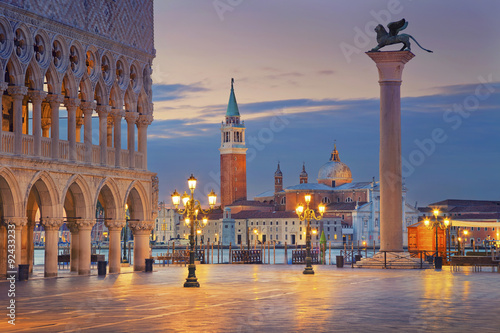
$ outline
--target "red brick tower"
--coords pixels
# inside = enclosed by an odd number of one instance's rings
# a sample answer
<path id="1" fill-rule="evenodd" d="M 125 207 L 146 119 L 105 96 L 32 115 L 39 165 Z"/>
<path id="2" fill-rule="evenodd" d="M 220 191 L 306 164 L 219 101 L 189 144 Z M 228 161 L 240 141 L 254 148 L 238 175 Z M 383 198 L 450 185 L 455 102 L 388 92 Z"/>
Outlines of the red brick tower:
<path id="1" fill-rule="evenodd" d="M 220 166 L 221 176 L 221 206 L 224 207 L 238 200 L 247 200 L 246 175 L 246 153 L 247 149 L 245 145 L 245 129 L 244 122 L 240 122 L 240 115 L 233 88 L 234 80 L 232 78 L 230 96 L 225 119 L 221 126 Z"/>

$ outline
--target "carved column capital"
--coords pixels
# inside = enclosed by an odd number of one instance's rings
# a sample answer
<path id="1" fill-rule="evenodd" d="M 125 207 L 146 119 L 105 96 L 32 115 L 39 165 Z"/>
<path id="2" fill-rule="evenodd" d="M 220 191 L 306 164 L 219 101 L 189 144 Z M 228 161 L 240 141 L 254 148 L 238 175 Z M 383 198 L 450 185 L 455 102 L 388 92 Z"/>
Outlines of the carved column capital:
<path id="1" fill-rule="evenodd" d="M 67 226 L 71 233 L 72 234 L 77 234 L 79 230 L 75 220 L 71 221 L 66 222 L 66 226 Z"/>
<path id="2" fill-rule="evenodd" d="M 63 223 L 64 222 L 62 218 L 41 218 L 40 221 L 46 231 L 49 230 L 59 230 Z"/>
<path id="3" fill-rule="evenodd" d="M 22 99 L 27 94 L 28 90 L 28 88 L 24 86 L 9 86 L 7 89 L 8 93 L 15 99 Z"/>
<path id="4" fill-rule="evenodd" d="M 129 227 L 133 232 L 144 231 L 149 231 L 153 230 L 154 226 L 154 222 L 152 221 L 129 221 Z"/>
<path id="5" fill-rule="evenodd" d="M 107 117 L 108 114 L 111 109 L 112 108 L 108 105 L 97 105 L 95 109 L 99 116 L 100 117 Z"/>
<path id="6" fill-rule="evenodd" d="M 148 126 L 152 123 L 153 119 L 153 116 L 151 115 L 140 115 L 137 120 L 136 122 L 137 126 L 141 127 L 142 126 Z"/>
<path id="7" fill-rule="evenodd" d="M 131 122 L 135 123 L 137 119 L 139 116 L 137 112 L 133 112 L 127 111 L 129 112 L 125 112 L 125 118 L 127 122 Z"/>
<path id="8" fill-rule="evenodd" d="M 0 83 L 0 90 L 3 91 L 7 90 L 8 86 L 9 85 L 5 82 L 1 82 L 3 83 Z"/>
<path id="9" fill-rule="evenodd" d="M 125 116 L 125 112 L 123 110 L 117 109 L 112 109 L 110 113 L 116 121 L 117 118 L 120 119 Z"/>
<path id="10" fill-rule="evenodd" d="M 96 223 L 95 219 L 79 219 L 74 221 L 77 226 L 79 231 L 82 230 L 91 230 L 95 223 Z"/>
<path id="11" fill-rule="evenodd" d="M 50 103 L 51 107 L 58 107 L 64 101 L 64 97 L 60 95 L 56 94 L 48 94 L 46 98 L 46 100 Z"/>
<path id="12" fill-rule="evenodd" d="M 4 219 L 4 223 L 7 225 L 11 224 L 16 226 L 16 228 L 20 228 L 24 227 L 27 223 L 27 217 L 5 217 Z"/>
<path id="13" fill-rule="evenodd" d="M 125 226 L 126 222 L 125 220 L 106 220 L 105 223 L 105 225 L 110 231 L 114 229 L 115 230 L 120 230 Z"/>
<path id="14" fill-rule="evenodd" d="M 76 98 L 65 98 L 64 100 L 64 104 L 66 108 L 75 108 L 79 106 L 81 102 L 80 99 Z"/>
<path id="15" fill-rule="evenodd" d="M 40 102 L 44 100 L 46 98 L 47 94 L 46 92 L 39 90 L 30 90 L 28 93 L 28 95 L 32 102 Z"/>
<path id="16" fill-rule="evenodd" d="M 51 118 L 46 117 L 42 117 L 41 124 L 42 124 L 42 128 L 50 127 L 51 123 Z"/>
<path id="17" fill-rule="evenodd" d="M 96 107 L 96 103 L 92 101 L 83 101 L 80 103 L 80 107 L 84 113 L 86 113 L 90 111 L 91 114 L 93 111 Z"/>
<path id="18" fill-rule="evenodd" d="M 113 118 L 112 114 L 108 114 L 107 120 L 107 124 L 108 126 L 112 126 L 114 123 L 114 116 Z"/>

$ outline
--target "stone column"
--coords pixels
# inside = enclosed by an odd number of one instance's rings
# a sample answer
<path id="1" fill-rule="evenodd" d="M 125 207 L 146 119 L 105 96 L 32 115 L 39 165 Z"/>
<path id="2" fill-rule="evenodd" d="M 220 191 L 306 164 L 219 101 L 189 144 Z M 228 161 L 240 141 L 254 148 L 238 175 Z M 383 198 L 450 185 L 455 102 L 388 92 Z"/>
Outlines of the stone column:
<path id="1" fill-rule="evenodd" d="M 8 84 L 4 82 L 3 82 L 1 83 L 0 84 L 0 150 L 1 152 L 2 143 L 2 139 L 3 121 L 3 94 L 6 89 L 7 91 L 8 85 Z"/>
<path id="2" fill-rule="evenodd" d="M 84 115 L 84 140 L 85 150 L 84 159 L 86 163 L 91 164 L 92 162 L 92 113 L 96 106 L 94 102 L 81 102 L 81 108 Z"/>
<path id="3" fill-rule="evenodd" d="M 108 113 L 111 107 L 103 105 L 99 105 L 96 109 L 99 116 L 99 140 L 101 163 L 103 165 L 107 165 L 107 125 Z"/>
<path id="4" fill-rule="evenodd" d="M 17 217 L 8 217 L 4 219 L 7 225 L 15 225 L 15 261 L 16 269 L 22 262 L 22 232 L 23 228 L 27 223 L 27 218 Z M 7 270 L 15 270 L 10 268 Z M 7 226 L 7 230 L 10 230 Z"/>
<path id="5" fill-rule="evenodd" d="M 83 124 L 83 119 L 81 113 L 81 109 L 77 109 L 76 127 L 76 142 L 81 142 L 81 128 Z"/>
<path id="6" fill-rule="evenodd" d="M 68 130 L 69 152 L 69 161 L 77 161 L 76 138 L 76 110 L 80 103 L 80 100 L 76 98 L 65 98 L 64 104 L 67 110 L 68 114 Z"/>
<path id="7" fill-rule="evenodd" d="M 66 224 L 71 233 L 70 252 L 70 271 L 73 272 L 78 272 L 79 262 L 79 232 L 78 225 L 74 222 L 76 221 L 70 221 L 72 222 L 67 222 Z"/>
<path id="8" fill-rule="evenodd" d="M 401 122 L 400 89 L 403 69 L 405 64 L 415 56 L 409 51 L 387 51 L 385 52 L 369 52 L 365 53 L 376 63 L 379 74 L 380 96 L 380 160 L 379 164 L 380 180 L 380 251 L 403 251 L 403 242 L 402 189 L 401 152 Z"/>
<path id="9" fill-rule="evenodd" d="M 22 154 L 22 135 L 23 133 L 22 124 L 23 108 L 22 103 L 25 96 L 27 92 L 27 87 L 23 86 L 10 86 L 8 89 L 8 93 L 10 94 L 13 100 L 14 125 L 14 154 L 18 155 Z"/>
<path id="10" fill-rule="evenodd" d="M 92 228 L 95 223 L 95 220 L 85 220 L 76 220 L 76 224 L 78 225 L 79 243 L 79 254 L 78 275 L 90 275 L 91 255 L 91 232 Z"/>
<path id="11" fill-rule="evenodd" d="M 129 221 L 129 226 L 132 231 L 134 238 L 134 256 L 133 261 L 134 267 L 134 271 L 145 271 L 145 259 L 150 258 L 150 253 L 149 240 L 151 232 L 154 226 L 154 222 L 144 221 Z"/>
<path id="12" fill-rule="evenodd" d="M 115 158 L 115 165 L 116 167 L 120 167 L 121 163 L 121 120 L 124 115 L 124 112 L 119 109 L 114 109 L 113 108 L 112 113 L 114 120 L 114 136 Z"/>
<path id="13" fill-rule="evenodd" d="M 112 147 L 113 145 L 113 116 L 110 114 L 108 114 L 107 123 L 107 145 L 108 147 Z"/>
<path id="14" fill-rule="evenodd" d="M 33 126 L 34 148 L 34 156 L 41 157 L 41 151 L 42 121 L 41 117 L 42 111 L 42 102 L 48 94 L 46 92 L 37 90 L 38 91 L 30 91 L 29 96 L 33 105 Z"/>
<path id="15" fill-rule="evenodd" d="M 127 111 L 129 112 L 125 112 L 125 118 L 127 122 L 128 131 L 127 134 L 127 143 L 129 155 L 129 168 L 133 169 L 134 167 L 135 169 L 135 158 L 134 154 L 135 150 L 135 123 L 138 117 L 138 113 L 137 112 L 133 112 Z"/>
<path id="16" fill-rule="evenodd" d="M 57 276 L 58 272 L 58 249 L 59 233 L 59 229 L 63 223 L 63 219 L 49 218 L 40 219 L 45 231 L 45 277 L 52 277 Z"/>
<path id="17" fill-rule="evenodd" d="M 62 96 L 54 94 L 50 94 L 45 98 L 49 101 L 51 108 L 51 141 L 52 159 L 58 159 L 59 157 L 59 109 L 62 102 Z"/>
<path id="18" fill-rule="evenodd" d="M 109 273 L 120 273 L 121 265 L 121 232 L 126 222 L 125 220 L 114 220 L 110 221 L 106 221 L 105 224 L 108 229 L 109 233 L 109 252 L 108 256 L 109 266 Z"/>
<path id="19" fill-rule="evenodd" d="M 138 151 L 141 152 L 143 156 L 143 160 L 142 169 L 147 169 L 147 130 L 148 126 L 152 123 L 153 117 L 152 115 L 140 115 L 137 121 L 138 135 Z"/>

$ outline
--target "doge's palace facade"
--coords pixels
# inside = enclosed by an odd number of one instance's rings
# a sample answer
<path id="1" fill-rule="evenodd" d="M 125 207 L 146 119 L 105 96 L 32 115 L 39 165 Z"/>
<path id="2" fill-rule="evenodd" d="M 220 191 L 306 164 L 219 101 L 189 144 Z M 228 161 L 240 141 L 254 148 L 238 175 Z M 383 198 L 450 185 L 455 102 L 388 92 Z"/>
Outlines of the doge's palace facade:
<path id="1" fill-rule="evenodd" d="M 153 119 L 151 67 L 155 55 L 153 29 L 153 0 L 82 0 L 3 0 L 0 4 L 0 63 L 4 72 L 0 79 L 2 114 L 0 139 L 0 276 L 16 269 L 19 264 L 32 264 L 34 254 L 33 229 L 37 219 L 45 229 L 45 276 L 55 276 L 58 272 L 58 230 L 65 222 L 71 232 L 71 270 L 89 275 L 91 255 L 91 230 L 96 221 L 96 207 L 98 200 L 103 207 L 110 238 L 109 261 L 109 272 L 120 272 L 120 234 L 125 222 L 125 209 L 129 209 L 130 216 L 129 225 L 134 235 L 134 270 L 144 270 L 144 259 L 149 256 L 149 235 L 154 225 L 158 185 L 156 175 L 147 170 L 147 130 Z M 15 246 L 15 265 L 7 259 Z"/>

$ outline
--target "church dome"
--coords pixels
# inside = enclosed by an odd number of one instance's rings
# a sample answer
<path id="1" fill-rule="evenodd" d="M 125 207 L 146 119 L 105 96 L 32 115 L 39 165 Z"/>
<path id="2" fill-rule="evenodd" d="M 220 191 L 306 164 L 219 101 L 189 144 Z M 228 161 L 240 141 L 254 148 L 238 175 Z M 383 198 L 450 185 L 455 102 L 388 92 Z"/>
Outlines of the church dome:
<path id="1" fill-rule="evenodd" d="M 329 162 L 328 162 L 321 167 L 318 174 L 318 183 L 319 183 L 334 187 L 339 186 L 343 184 L 352 182 L 352 176 L 350 168 L 344 163 L 340 161 L 339 154 L 337 150 L 335 145 Z"/>

